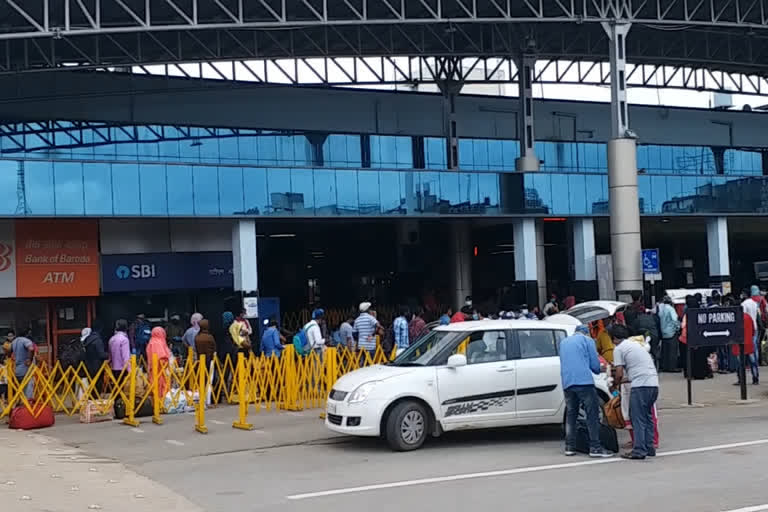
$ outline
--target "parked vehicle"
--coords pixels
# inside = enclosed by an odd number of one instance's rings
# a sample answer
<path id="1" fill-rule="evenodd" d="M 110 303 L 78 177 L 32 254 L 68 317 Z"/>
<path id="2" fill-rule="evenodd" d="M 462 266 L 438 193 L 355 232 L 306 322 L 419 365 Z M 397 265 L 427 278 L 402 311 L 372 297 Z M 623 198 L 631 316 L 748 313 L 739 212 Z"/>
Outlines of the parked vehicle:
<path id="1" fill-rule="evenodd" d="M 463 322 L 438 327 L 412 345 L 391 363 L 363 368 L 341 377 L 333 387 L 327 402 L 326 427 L 333 431 L 356 436 L 383 437 L 396 452 L 418 449 L 429 435 L 438 436 L 445 431 L 526 425 L 563 424 L 565 405 L 560 376 L 559 341 L 574 332 L 575 326 L 559 322 L 520 320 L 492 320 Z M 608 379 L 604 373 L 595 376 L 595 385 L 602 402 L 610 398 Z"/>

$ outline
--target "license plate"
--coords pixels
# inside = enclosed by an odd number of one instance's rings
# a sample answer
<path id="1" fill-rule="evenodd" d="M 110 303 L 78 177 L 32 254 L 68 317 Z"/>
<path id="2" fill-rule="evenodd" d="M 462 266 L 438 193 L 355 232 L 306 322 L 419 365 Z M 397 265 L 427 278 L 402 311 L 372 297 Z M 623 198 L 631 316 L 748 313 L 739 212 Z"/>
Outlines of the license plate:
<path id="1" fill-rule="evenodd" d="M 329 403 L 327 406 L 327 412 L 331 414 L 336 414 L 337 410 L 336 404 Z"/>

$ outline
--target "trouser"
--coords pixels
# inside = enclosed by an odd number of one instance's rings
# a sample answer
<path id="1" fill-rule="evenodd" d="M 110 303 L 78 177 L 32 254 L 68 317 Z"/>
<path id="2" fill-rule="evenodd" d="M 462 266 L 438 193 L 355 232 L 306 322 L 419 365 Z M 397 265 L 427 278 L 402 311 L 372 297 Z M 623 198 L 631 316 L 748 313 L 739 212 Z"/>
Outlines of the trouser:
<path id="1" fill-rule="evenodd" d="M 730 347 L 726 345 L 717 347 L 718 364 L 718 368 L 720 371 L 729 372 L 730 370 L 730 357 L 731 359 Z"/>
<path id="2" fill-rule="evenodd" d="M 630 415 L 633 431 L 634 440 L 632 454 L 638 456 L 644 457 L 650 455 L 655 455 L 654 440 L 654 428 L 653 413 L 654 405 L 658 397 L 658 387 L 646 387 L 632 387 L 630 395 Z"/>
<path id="3" fill-rule="evenodd" d="M 24 394 L 27 399 L 30 400 L 33 398 L 34 384 L 34 377 L 31 377 L 26 385 L 24 389 Z M 16 374 L 16 378 L 20 386 L 27 373 L 22 373 L 20 374 Z M 32 372 L 32 367 L 28 371 Z"/>
<path id="4" fill-rule="evenodd" d="M 662 371 L 674 371 L 678 369 L 678 342 L 676 337 L 662 338 L 660 365 L 659 365 Z"/>
<path id="5" fill-rule="evenodd" d="M 586 422 L 588 431 L 590 452 L 601 452 L 599 413 L 599 401 L 594 385 L 585 385 L 583 386 L 572 386 L 564 390 L 566 405 L 566 450 L 572 449 L 575 445 L 577 430 L 577 423 L 580 406 L 583 406 L 586 416 Z"/>
<path id="6" fill-rule="evenodd" d="M 363 367 L 374 363 L 369 363 L 368 360 L 373 361 L 375 360 L 376 353 L 376 349 L 369 350 L 365 349 L 359 349 L 359 367 Z"/>
<path id="7" fill-rule="evenodd" d="M 753 379 L 753 382 L 757 382 L 759 379 L 759 365 L 757 357 L 755 353 L 745 355 L 746 362 L 750 369 L 751 374 Z M 737 360 L 738 368 L 741 369 L 741 359 L 740 356 Z M 740 383 L 741 373 L 739 370 L 738 378 Z"/>

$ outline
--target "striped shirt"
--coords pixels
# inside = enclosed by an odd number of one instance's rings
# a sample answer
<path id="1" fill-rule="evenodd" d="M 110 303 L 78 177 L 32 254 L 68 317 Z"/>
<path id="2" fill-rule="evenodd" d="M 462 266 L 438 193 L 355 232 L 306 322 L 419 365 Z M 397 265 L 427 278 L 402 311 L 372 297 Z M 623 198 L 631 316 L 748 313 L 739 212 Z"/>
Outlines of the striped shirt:
<path id="1" fill-rule="evenodd" d="M 398 348 L 408 348 L 409 344 L 409 335 L 408 322 L 404 316 L 399 316 L 394 320 L 393 327 L 393 331 L 395 343 Z"/>
<path id="2" fill-rule="evenodd" d="M 363 350 L 374 351 L 376 348 L 376 342 L 375 333 L 378 322 L 373 316 L 366 312 L 360 314 L 354 323 L 354 330 L 358 335 L 358 348 Z"/>

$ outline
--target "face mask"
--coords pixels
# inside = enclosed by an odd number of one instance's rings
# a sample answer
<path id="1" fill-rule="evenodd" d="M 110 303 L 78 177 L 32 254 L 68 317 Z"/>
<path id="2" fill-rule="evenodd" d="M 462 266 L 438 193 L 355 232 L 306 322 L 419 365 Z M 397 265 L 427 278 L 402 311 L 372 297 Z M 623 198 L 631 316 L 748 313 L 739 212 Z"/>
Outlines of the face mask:
<path id="1" fill-rule="evenodd" d="M 479 315 L 475 313 L 474 315 L 473 313 L 473 320 L 479 320 Z"/>
<path id="2" fill-rule="evenodd" d="M 528 314 L 528 310 L 527 309 L 523 309 L 522 311 L 522 315 L 526 315 Z"/>

